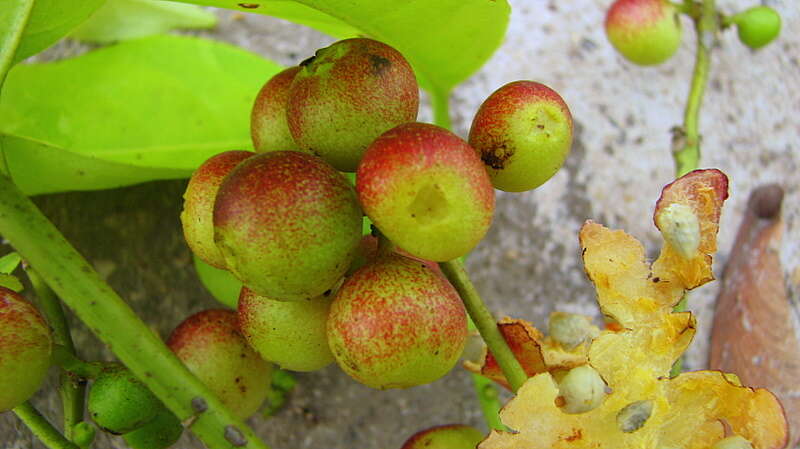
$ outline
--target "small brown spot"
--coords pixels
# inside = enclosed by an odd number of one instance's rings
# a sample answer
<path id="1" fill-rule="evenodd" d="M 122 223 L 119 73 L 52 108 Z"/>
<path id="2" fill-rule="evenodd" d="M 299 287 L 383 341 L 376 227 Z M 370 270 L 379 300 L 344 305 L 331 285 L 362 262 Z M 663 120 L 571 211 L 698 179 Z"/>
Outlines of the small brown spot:
<path id="1" fill-rule="evenodd" d="M 260 7 L 260 5 L 259 4 L 251 3 L 239 3 L 238 6 L 242 8 L 249 9 L 256 9 Z"/>
<path id="2" fill-rule="evenodd" d="M 200 398 L 199 396 L 192 399 L 191 402 L 192 409 L 197 413 L 201 413 L 205 412 L 208 408 L 206 401 L 201 397 Z"/>
<path id="3" fill-rule="evenodd" d="M 660 282 L 660 278 L 659 277 L 655 277 L 651 280 L 655 283 L 656 283 Z"/>
<path id="4" fill-rule="evenodd" d="M 375 76 L 382 76 L 389 68 L 392 64 L 390 60 L 379 55 L 369 54 L 370 63 L 372 68 L 372 74 Z"/>
<path id="5" fill-rule="evenodd" d="M 224 438 L 235 447 L 241 447 L 247 445 L 247 440 L 244 436 L 241 430 L 237 427 L 232 425 L 225 426 Z"/>
<path id="6" fill-rule="evenodd" d="M 565 404 L 566 406 L 566 401 L 564 397 L 563 396 L 559 396 L 554 400 L 554 404 L 559 408 L 564 406 Z"/>
<path id="7" fill-rule="evenodd" d="M 581 429 L 573 429 L 573 433 L 565 438 L 564 441 L 568 442 L 572 442 L 577 440 L 582 439 L 582 433 Z"/>
<path id="8" fill-rule="evenodd" d="M 481 158 L 485 165 L 487 165 L 494 169 L 499 170 L 503 169 L 505 165 L 513 154 L 513 151 L 509 151 L 505 144 L 501 145 L 488 151 L 482 151 Z"/>

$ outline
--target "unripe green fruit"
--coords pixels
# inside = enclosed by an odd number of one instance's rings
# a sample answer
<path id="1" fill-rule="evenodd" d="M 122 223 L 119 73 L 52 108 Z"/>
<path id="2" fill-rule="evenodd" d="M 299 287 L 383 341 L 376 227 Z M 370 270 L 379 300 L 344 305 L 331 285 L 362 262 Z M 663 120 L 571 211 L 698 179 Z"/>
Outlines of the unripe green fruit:
<path id="1" fill-rule="evenodd" d="M 564 402 L 562 410 L 567 413 L 574 414 L 587 412 L 596 408 L 602 403 L 606 395 L 605 388 L 607 386 L 597 371 L 589 365 L 582 365 L 572 369 L 559 381 L 559 389 L 560 395 Z"/>
<path id="2" fill-rule="evenodd" d="M 738 36 L 741 42 L 753 49 L 761 48 L 774 40 L 779 35 L 781 27 L 781 20 L 780 16 L 774 9 L 764 6 L 756 6 L 748 9 L 738 14 L 732 18 L 732 22 L 736 24 Z"/>
<path id="3" fill-rule="evenodd" d="M 401 449 L 475 449 L 478 443 L 484 439 L 484 435 L 479 430 L 469 426 L 457 424 L 438 426 L 423 430 L 411 436 L 404 444 Z"/>
<path id="4" fill-rule="evenodd" d="M 195 171 L 190 180 L 184 195 L 184 208 L 180 216 L 185 239 L 190 248 L 196 256 L 211 266 L 222 269 L 226 268 L 224 257 L 214 242 L 213 210 L 216 194 L 223 179 L 236 165 L 255 154 L 248 151 L 228 151 L 216 155 L 208 159 Z"/>
<path id="5" fill-rule="evenodd" d="M 251 135 L 254 146 L 255 152 L 263 152 L 287 150 L 300 150 L 298 146 L 294 141 L 287 124 L 286 109 L 290 86 L 301 67 L 295 66 L 284 70 L 272 77 L 260 90 L 255 100 L 251 115 Z"/>
<path id="6" fill-rule="evenodd" d="M 663 62 L 671 57 L 676 51 L 680 45 L 681 37 L 681 28 L 677 10 L 668 0 L 616 0 L 609 9 L 605 21 L 605 28 L 607 37 L 614 47 L 627 59 L 637 64 L 644 65 L 654 65 Z"/>
<path id="7" fill-rule="evenodd" d="M 381 134 L 393 127 L 416 119 L 419 103 L 419 90 L 412 68 L 399 52 L 386 44 L 367 38 L 355 38 L 337 42 L 326 48 L 318 50 L 315 56 L 301 64 L 301 69 L 291 86 L 287 108 L 288 125 L 295 142 L 302 148 L 322 157 L 339 170 L 351 172 L 355 170 L 364 151 L 371 142 Z"/>
<path id="8" fill-rule="evenodd" d="M 364 211 L 383 234 L 410 254 L 423 259 L 441 262 L 461 257 L 473 249 L 483 237 L 490 226 L 494 209 L 494 190 L 483 164 L 473 149 L 458 136 L 441 127 L 422 123 L 408 123 L 397 127 L 383 134 L 371 144 L 358 167 L 356 187 Z"/>
<path id="9" fill-rule="evenodd" d="M 241 331 L 247 341 L 264 359 L 278 364 L 281 368 L 297 371 L 313 371 L 324 367 L 334 360 L 327 341 L 326 330 L 328 314 L 333 297 L 331 293 L 306 301 L 280 301 L 257 295 L 245 287 L 241 291 L 239 301 L 238 314 Z"/>
<path id="10" fill-rule="evenodd" d="M 164 449 L 174 444 L 180 437 L 183 431 L 182 423 L 166 407 L 162 407 L 153 419 L 143 426 L 138 429 L 123 435 L 123 438 L 131 449 Z"/>
<path id="11" fill-rule="evenodd" d="M 241 418 L 246 419 L 257 411 L 267 396 L 272 368 L 247 343 L 239 331 L 236 312 L 216 309 L 199 312 L 184 320 L 173 332 L 168 340 L 167 345 L 186 366 L 194 374 L 235 414 Z"/>
<path id="12" fill-rule="evenodd" d="M 50 366 L 50 359 L 52 348 L 50 329 L 36 308 L 17 293 L 4 287 L 0 287 L 0 412 L 8 411 L 30 398 L 41 386 Z"/>
<path id="13" fill-rule="evenodd" d="M 96 378 L 91 386 L 88 398 L 88 408 L 90 415 L 98 426 L 108 432 L 115 434 L 122 434 L 138 428 L 150 421 L 163 406 L 144 384 L 140 381 L 124 366 L 116 364 L 103 369 L 100 375 Z"/>
<path id="14" fill-rule="evenodd" d="M 329 344 L 339 366 L 354 379 L 368 386 L 379 389 L 404 388 L 431 382 L 446 374 L 454 365 L 463 351 L 467 334 L 466 313 L 457 293 L 447 281 L 430 270 L 423 263 L 395 254 L 389 254 L 359 270 L 346 280 L 337 293 L 330 310 L 327 332 Z"/>
<path id="15" fill-rule="evenodd" d="M 504 191 L 521 192 L 536 188 L 552 177 L 563 165 L 571 148 L 573 133 L 573 123 L 569 109 L 558 93 L 543 84 L 531 81 L 516 81 L 499 88 L 486 99 L 477 112 L 470 129 L 469 144 L 477 151 L 487 170 L 495 187 Z"/>
<path id="16" fill-rule="evenodd" d="M 222 181 L 214 207 L 215 239 L 225 258 L 229 270 L 249 288 L 260 295 L 281 300 L 305 300 L 319 296 L 336 284 L 349 267 L 361 237 L 362 215 L 354 190 L 345 177 L 322 160 L 312 155 L 289 151 L 259 153 L 239 165 Z"/>

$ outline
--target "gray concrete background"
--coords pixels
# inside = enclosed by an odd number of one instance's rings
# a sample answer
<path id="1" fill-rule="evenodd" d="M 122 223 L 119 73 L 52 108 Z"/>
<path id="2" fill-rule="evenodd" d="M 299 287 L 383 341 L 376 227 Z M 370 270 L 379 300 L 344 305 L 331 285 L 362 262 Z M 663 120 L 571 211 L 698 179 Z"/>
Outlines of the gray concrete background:
<path id="1" fill-rule="evenodd" d="M 526 318 L 541 326 L 553 309 L 596 315 L 593 290 L 583 274 L 577 239 L 578 228 L 587 217 L 627 231 L 644 241 L 650 255 L 656 255 L 660 239 L 650 217 L 661 187 L 673 178 L 669 129 L 681 122 L 693 59 L 694 34 L 688 22 L 684 22 L 684 45 L 673 59 L 656 68 L 642 68 L 623 61 L 605 40 L 602 23 L 609 0 L 511 1 L 513 10 L 505 43 L 481 71 L 456 89 L 451 103 L 456 133 L 465 136 L 476 108 L 495 88 L 516 79 L 534 79 L 556 88 L 569 104 L 577 125 L 576 141 L 566 167 L 538 191 L 519 194 L 498 193 L 496 215 L 491 231 L 469 259 L 469 269 L 481 293 L 496 314 Z M 739 43 L 733 31 L 723 34 L 713 56 L 710 87 L 705 97 L 701 127 L 704 136 L 702 166 L 720 168 L 731 177 L 731 196 L 723 213 L 715 273 L 721 273 L 750 190 L 761 183 L 778 182 L 785 188 L 784 215 L 786 226 L 782 255 L 787 285 L 796 306 L 800 287 L 800 190 L 798 186 L 800 113 L 800 8 L 795 0 L 765 1 L 780 12 L 785 24 L 779 41 L 754 54 Z M 185 181 L 169 181 L 101 192 L 57 194 L 36 199 L 39 205 L 153 328 L 164 337 L 187 315 L 216 304 L 197 282 L 177 221 Z M 334 365 L 315 373 L 297 375 L 300 382 L 289 407 L 271 419 L 252 418 L 250 422 L 273 448 L 398 448 L 409 435 L 426 426 L 457 422 L 483 427 L 468 375 L 460 368 L 431 385 L 400 391 L 376 392 L 353 382 Z M 203 34 L 243 46 L 289 66 L 298 62 L 333 40 L 296 25 L 258 15 L 219 11 L 221 22 L 215 31 Z M 694 291 L 689 307 L 698 314 L 699 330 L 688 357 L 688 369 L 705 367 L 712 308 L 719 285 L 712 283 Z M 41 447 L 10 413 L 0 415 L 0 448 Z M 75 336 L 85 358 L 112 358 L 111 353 L 75 322 Z M 51 388 L 37 395 L 34 402 L 56 420 L 60 405 Z M 745 0 L 718 1 L 724 11 L 733 12 L 753 4 Z M 51 55 L 64 56 L 81 50 L 74 44 L 61 44 Z M 95 447 L 123 447 L 121 439 L 103 437 Z M 202 447 L 186 434 L 175 448 Z M 419 119 L 429 121 L 432 113 L 423 107 Z"/>

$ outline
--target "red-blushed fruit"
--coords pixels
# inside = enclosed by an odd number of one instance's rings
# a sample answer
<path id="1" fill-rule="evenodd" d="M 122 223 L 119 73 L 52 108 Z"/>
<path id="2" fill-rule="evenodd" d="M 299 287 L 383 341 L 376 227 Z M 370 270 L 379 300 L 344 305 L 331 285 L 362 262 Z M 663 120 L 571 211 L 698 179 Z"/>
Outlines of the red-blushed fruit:
<path id="1" fill-rule="evenodd" d="M 458 424 L 452 424 L 432 427 L 418 432 L 411 436 L 403 445 L 400 449 L 475 449 L 478 443 L 484 439 L 484 435 L 477 429 L 470 426 Z"/>
<path id="2" fill-rule="evenodd" d="M 240 294 L 238 310 L 240 328 L 247 341 L 264 359 L 278 364 L 281 368 L 296 371 L 312 371 L 320 369 L 332 362 L 333 358 L 327 342 L 326 329 L 328 314 L 333 296 L 331 293 L 306 301 L 280 301 L 257 295 L 244 286 Z"/>
<path id="3" fill-rule="evenodd" d="M 255 152 L 264 152 L 286 150 L 299 150 L 298 146 L 294 141 L 288 127 L 286 115 L 286 107 L 289 94 L 289 89 L 300 67 L 296 66 L 284 70 L 272 77 L 261 89 L 257 95 L 251 114 L 251 135 L 254 146 Z"/>
<path id="4" fill-rule="evenodd" d="M 192 176 L 184 194 L 184 208 L 180 216 L 185 239 L 190 248 L 196 256 L 208 264 L 221 269 L 226 269 L 224 257 L 214 242 L 213 209 L 216 195 L 223 178 L 238 164 L 255 153 L 247 151 L 227 151 L 211 157 L 198 167 Z"/>
<path id="5" fill-rule="evenodd" d="M 457 293 L 447 281 L 434 273 L 421 262 L 395 254 L 389 254 L 359 270 L 346 280 L 337 293 L 330 310 L 327 332 L 329 345 L 339 366 L 354 379 L 370 387 L 379 389 L 404 388 L 431 382 L 446 374 L 453 366 L 461 355 L 467 337 L 467 320 L 464 308 Z"/>
<path id="6" fill-rule="evenodd" d="M 434 261 L 448 261 L 467 254 L 484 236 L 490 225 L 494 208 L 494 190 L 483 164 L 473 149 L 458 136 L 441 127 L 422 123 L 410 123 L 396 127 L 382 135 L 371 144 L 358 167 L 356 187 L 361 205 L 369 218 L 390 240 L 416 257 Z"/>
<path id="7" fill-rule="evenodd" d="M 0 412 L 8 411 L 26 401 L 40 388 L 49 369 L 52 346 L 50 329 L 36 308 L 17 293 L 4 287 L 0 287 Z"/>
<path id="8" fill-rule="evenodd" d="M 609 9 L 605 21 L 605 28 L 607 37 L 614 47 L 627 59 L 637 64 L 644 65 L 654 65 L 663 62 L 673 55 L 680 45 L 681 37 L 681 28 L 677 10 L 672 3 L 666 0 L 616 0 Z"/>
<path id="9" fill-rule="evenodd" d="M 380 255 L 378 238 L 373 235 L 364 235 L 361 240 L 355 257 L 346 275 L 349 276 L 362 267 L 376 260 Z M 416 257 L 399 247 L 394 247 L 393 252 L 410 258 L 418 261 L 424 264 L 430 269 L 440 276 L 445 277 L 438 264 L 435 262 Z"/>
<path id="10" fill-rule="evenodd" d="M 361 237 L 362 215 L 354 190 L 345 177 L 321 159 L 309 154 L 289 151 L 279 151 L 259 154 L 240 164 L 224 180 L 219 190 L 214 209 L 215 240 L 224 255 L 228 269 L 249 288 L 259 295 L 281 300 L 304 300 L 319 296 L 336 284 L 349 267 Z"/>
<path id="11" fill-rule="evenodd" d="M 469 136 L 469 143 L 478 153 L 485 165 L 495 187 L 504 191 L 519 192 L 534 189 L 550 179 L 563 165 L 571 148 L 573 133 L 573 123 L 569 108 L 558 93 L 541 83 L 530 81 L 516 81 L 505 85 L 494 92 L 483 102 L 473 120 Z"/>
<path id="12" fill-rule="evenodd" d="M 364 151 L 371 142 L 382 133 L 397 125 L 416 120 L 419 103 L 419 89 L 412 68 L 400 53 L 392 47 L 372 39 L 355 38 L 340 41 L 317 51 L 314 57 L 304 62 L 291 87 L 287 107 L 287 116 L 290 132 L 299 146 L 322 157 L 339 170 L 351 172 L 355 170 Z"/>
<path id="13" fill-rule="evenodd" d="M 272 367 L 249 346 L 239 331 L 236 312 L 229 310 L 213 309 L 197 313 L 184 320 L 172 333 L 166 344 L 186 366 L 195 375 L 236 415 L 244 419 L 256 412 L 267 396 Z"/>

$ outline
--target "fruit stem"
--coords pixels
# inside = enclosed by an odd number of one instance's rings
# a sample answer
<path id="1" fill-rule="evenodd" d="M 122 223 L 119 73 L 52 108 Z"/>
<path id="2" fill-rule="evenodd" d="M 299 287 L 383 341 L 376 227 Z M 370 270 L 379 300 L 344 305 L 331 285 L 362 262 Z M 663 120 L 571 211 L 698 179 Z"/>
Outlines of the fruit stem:
<path id="1" fill-rule="evenodd" d="M 451 127 L 451 121 L 449 107 L 450 91 L 442 91 L 431 89 L 430 94 L 433 108 L 434 124 L 449 130 Z"/>
<path id="2" fill-rule="evenodd" d="M 83 380 L 96 378 L 100 373 L 103 367 L 103 362 L 86 362 L 76 357 L 73 352 L 66 347 L 56 343 L 53 347 L 53 352 L 51 358 L 53 364 L 59 366 L 65 371 Z M 84 411 L 81 410 L 81 417 Z"/>
<path id="3" fill-rule="evenodd" d="M 27 401 L 12 409 L 17 416 L 45 446 L 51 449 L 81 449 L 70 441 L 63 435 L 45 418 Z"/>
<path id="4" fill-rule="evenodd" d="M 471 373 L 473 384 L 487 427 L 490 429 L 507 431 L 508 430 L 502 423 L 499 417 L 499 413 L 501 409 L 501 405 L 498 392 L 495 383 L 489 379 L 481 375 L 475 373 Z M 468 327 L 471 332 L 477 329 L 473 321 L 469 318 L 468 323 Z"/>
<path id="5" fill-rule="evenodd" d="M 24 268 L 38 299 L 37 304 L 52 330 L 55 344 L 74 357 L 76 353 L 62 305 L 57 297 L 31 266 L 25 264 Z M 65 370 L 60 373 L 59 394 L 62 402 L 63 412 L 63 424 L 64 434 L 69 440 L 73 440 L 73 427 L 82 420 L 84 414 L 85 382 L 72 376 Z"/>
<path id="6" fill-rule="evenodd" d="M 210 390 L 181 363 L 159 338 L 101 278 L 89 264 L 25 195 L 6 176 L 0 176 L 0 232 L 37 271 L 41 277 L 53 290 L 98 337 L 111 348 L 117 357 L 182 421 L 209 447 L 224 448 L 246 447 L 264 449 L 268 448 L 243 421 L 233 415 Z M 191 405 L 205 402 L 203 410 L 195 410 Z"/>
<path id="7" fill-rule="evenodd" d="M 527 381 L 527 375 L 512 352 L 497 326 L 497 322 L 482 300 L 470 279 L 461 260 L 455 259 L 450 261 L 439 263 L 440 268 L 458 292 L 469 315 L 475 324 L 481 336 L 499 365 L 507 381 L 515 393 Z"/>

